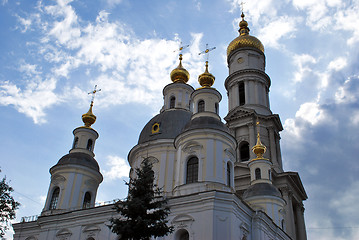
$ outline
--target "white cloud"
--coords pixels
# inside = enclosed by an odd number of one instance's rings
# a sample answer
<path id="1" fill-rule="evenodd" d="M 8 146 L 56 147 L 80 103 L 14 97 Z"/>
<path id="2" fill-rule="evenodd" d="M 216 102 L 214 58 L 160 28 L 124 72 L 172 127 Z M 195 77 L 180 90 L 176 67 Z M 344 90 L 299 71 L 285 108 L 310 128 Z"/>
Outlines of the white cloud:
<path id="1" fill-rule="evenodd" d="M 38 68 L 38 66 L 34 64 L 30 64 L 25 62 L 26 61 L 19 61 L 21 62 L 19 67 L 19 71 L 24 73 L 28 76 L 30 77 L 34 75 L 38 75 L 41 74 L 41 71 L 37 70 Z"/>
<path id="2" fill-rule="evenodd" d="M 325 119 L 325 115 L 324 111 L 320 108 L 319 104 L 314 102 L 307 102 L 303 104 L 302 104 L 297 112 L 295 116 L 300 118 L 314 125 Z"/>
<path id="3" fill-rule="evenodd" d="M 343 57 L 338 57 L 338 58 L 332 61 L 328 64 L 328 69 L 331 70 L 338 71 L 342 69 L 346 66 L 347 66 L 347 59 Z"/>
<path id="4" fill-rule="evenodd" d="M 359 80 L 359 76 L 354 76 L 352 77 L 347 79 L 342 86 L 339 87 L 335 94 L 335 99 L 336 103 L 354 103 L 358 101 L 357 93 L 355 90 L 355 85 L 353 88 L 353 84 L 354 84 Z"/>
<path id="5" fill-rule="evenodd" d="M 290 38 L 294 36 L 293 34 L 297 31 L 296 26 L 296 25 L 299 20 L 300 19 L 292 17 L 286 16 L 282 16 L 266 25 L 265 27 L 261 28 L 258 37 L 263 43 L 266 47 L 280 48 L 281 46 L 282 45 L 278 42 L 283 38 Z"/>
<path id="6" fill-rule="evenodd" d="M 106 181 L 110 181 L 124 178 L 129 176 L 129 173 L 130 167 L 125 159 L 122 158 L 117 156 L 111 156 L 111 155 L 107 157 L 109 159 L 108 160 L 106 164 L 110 169 L 111 170 L 103 170 L 105 182 Z"/>
<path id="7" fill-rule="evenodd" d="M 358 29 L 359 21 L 359 2 L 357 1 L 352 3 L 354 4 L 352 5 L 347 7 L 347 8 L 337 12 L 334 18 L 336 22 L 334 26 L 333 26 L 336 31 L 337 32 L 343 30 L 348 31 L 352 33 L 352 36 L 347 40 L 347 44 L 354 46 L 354 44 L 358 42 L 359 40 L 359 27 Z"/>
<path id="8" fill-rule="evenodd" d="M 0 82 L 0 105 L 12 105 L 20 112 L 33 119 L 34 123 L 39 124 L 46 122 L 45 117 L 44 119 L 45 114 L 44 110 L 49 107 L 55 104 L 60 102 L 54 91 L 56 87 L 56 80 L 52 79 L 48 79 L 40 82 L 30 82 L 25 89 L 21 89 L 15 85 L 7 81 L 3 82 Z"/>
<path id="9" fill-rule="evenodd" d="M 177 54 L 172 51 L 179 47 L 180 39 L 175 34 L 174 39 L 167 40 L 155 37 L 153 38 L 141 39 L 126 25 L 118 21 L 110 22 L 108 17 L 109 13 L 105 11 L 100 11 L 95 22 L 83 22 L 76 13 L 74 8 L 70 5 L 71 1 L 63 1 L 59 0 L 53 5 L 46 5 L 39 3 L 38 8 L 40 20 L 34 21 L 34 28 L 38 28 L 43 33 L 40 37 L 41 41 L 38 45 L 42 66 L 40 70 L 37 64 L 24 62 L 19 69 L 27 79 L 31 74 L 36 75 L 36 79 L 30 79 L 23 85 L 7 82 L 3 82 L 1 86 L 1 97 L 3 105 L 13 105 L 19 111 L 33 118 L 35 123 L 41 123 L 46 122 L 45 109 L 56 103 L 56 95 L 60 96 L 61 87 L 56 90 L 56 84 L 65 79 L 72 79 L 74 71 L 84 67 L 84 76 L 89 74 L 90 78 L 83 86 L 85 90 L 79 90 L 76 86 L 80 83 L 69 82 L 70 86 L 66 84 L 67 90 L 72 89 L 64 94 L 63 99 L 68 101 L 87 99 L 75 93 L 86 93 L 90 85 L 98 84 L 103 90 L 103 94 L 98 100 L 97 105 L 108 106 L 133 102 L 149 105 L 158 109 L 161 102 L 158 96 L 164 86 L 170 82 L 169 72 L 178 65 Z M 192 76 L 189 83 L 196 82 L 196 76 L 204 71 L 202 58 L 198 56 L 200 42 L 202 37 L 201 33 L 192 33 L 192 44 L 188 51 L 184 52 L 183 63 Z M 49 99 L 45 99 L 37 96 L 38 86 L 49 85 L 46 89 L 42 89 L 41 93 Z M 37 43 L 29 43 L 29 47 L 34 47 Z M 43 79 L 51 79 L 52 85 L 49 80 Z"/>
<path id="10" fill-rule="evenodd" d="M 295 83 L 300 82 L 302 82 L 304 75 L 308 73 L 308 72 L 312 72 L 312 65 L 314 65 L 317 61 L 313 56 L 306 54 L 303 54 L 299 55 L 294 55 L 293 58 L 294 65 L 298 67 L 298 71 L 294 73 L 294 81 Z"/>

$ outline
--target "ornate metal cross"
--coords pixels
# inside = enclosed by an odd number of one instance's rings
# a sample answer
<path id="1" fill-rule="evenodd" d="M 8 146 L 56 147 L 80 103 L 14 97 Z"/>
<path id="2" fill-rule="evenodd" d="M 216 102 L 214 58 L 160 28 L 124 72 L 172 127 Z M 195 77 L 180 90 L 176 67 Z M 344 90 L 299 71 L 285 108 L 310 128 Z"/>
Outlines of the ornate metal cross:
<path id="1" fill-rule="evenodd" d="M 203 51 L 199 53 L 199 55 L 203 54 L 207 54 L 207 62 L 209 58 L 209 52 L 215 49 L 216 49 L 216 47 L 208 48 L 208 44 L 206 44 L 206 49 Z"/>
<path id="2" fill-rule="evenodd" d="M 95 96 L 96 93 L 101 91 L 101 89 L 97 89 L 97 85 L 95 85 L 94 88 L 95 89 L 87 94 L 92 94 L 92 98 L 91 103 L 93 103 Z"/>

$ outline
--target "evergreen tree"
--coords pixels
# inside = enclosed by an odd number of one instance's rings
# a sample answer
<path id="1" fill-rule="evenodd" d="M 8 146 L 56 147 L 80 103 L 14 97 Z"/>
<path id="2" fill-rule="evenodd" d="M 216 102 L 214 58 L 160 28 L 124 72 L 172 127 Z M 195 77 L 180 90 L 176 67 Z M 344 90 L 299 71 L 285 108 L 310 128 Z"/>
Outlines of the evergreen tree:
<path id="1" fill-rule="evenodd" d="M 13 189 L 6 181 L 6 177 L 4 177 L 0 182 L 0 224 L 1 222 L 0 229 L 0 239 L 1 237 L 2 239 L 5 234 L 5 232 L 8 228 L 8 224 L 9 220 L 11 220 L 15 219 L 15 211 L 18 207 L 20 204 L 14 200 L 14 199 L 11 195 L 12 191 L 13 193 Z"/>
<path id="2" fill-rule="evenodd" d="M 162 191 L 154 183 L 154 173 L 152 169 L 152 165 L 146 158 L 140 168 L 136 168 L 136 172 L 137 178 L 131 179 L 129 183 L 125 183 L 129 186 L 129 193 L 127 199 L 124 201 L 119 201 L 116 205 L 116 211 L 122 215 L 118 218 L 112 218 L 110 227 L 112 231 L 121 237 L 120 240 L 147 240 L 153 237 L 157 237 L 164 236 L 173 231 L 173 226 L 167 226 L 167 221 L 166 219 L 170 211 L 168 206 L 166 206 L 167 202 L 162 196 Z"/>

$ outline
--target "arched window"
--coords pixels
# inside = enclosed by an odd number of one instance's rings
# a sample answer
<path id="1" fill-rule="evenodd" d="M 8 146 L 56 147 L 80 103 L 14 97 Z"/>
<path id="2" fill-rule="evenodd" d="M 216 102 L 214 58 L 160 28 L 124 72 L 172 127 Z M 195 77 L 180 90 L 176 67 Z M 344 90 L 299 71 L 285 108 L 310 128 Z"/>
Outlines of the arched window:
<path id="1" fill-rule="evenodd" d="M 218 103 L 215 103 L 215 113 L 218 114 L 219 114 L 219 107 Z"/>
<path id="2" fill-rule="evenodd" d="M 88 192 L 86 192 L 84 198 L 83 205 L 83 209 L 88 208 L 92 207 L 91 206 L 91 194 Z"/>
<path id="3" fill-rule="evenodd" d="M 227 186 L 229 186 L 230 188 L 231 184 L 231 164 L 230 166 L 229 162 L 227 162 Z"/>
<path id="4" fill-rule="evenodd" d="M 256 180 L 261 179 L 261 172 L 260 168 L 256 168 L 255 171 L 255 178 Z"/>
<path id="5" fill-rule="evenodd" d="M 92 151 L 93 141 L 92 139 L 89 139 L 87 145 L 87 150 Z"/>
<path id="6" fill-rule="evenodd" d="M 283 218 L 281 221 L 281 226 L 284 231 L 285 229 L 285 220 Z"/>
<path id="7" fill-rule="evenodd" d="M 49 210 L 51 210 L 56 209 L 59 197 L 60 189 L 59 187 L 56 187 L 53 191 L 50 203 Z"/>
<path id="8" fill-rule="evenodd" d="M 183 231 L 179 237 L 179 240 L 189 240 L 189 233 L 187 231 Z"/>
<path id="9" fill-rule="evenodd" d="M 268 170 L 268 176 L 269 180 L 272 180 L 272 177 L 271 170 Z"/>
<path id="10" fill-rule="evenodd" d="M 73 144 L 73 148 L 72 146 L 73 149 L 77 148 L 78 142 L 78 137 L 75 137 Z"/>
<path id="11" fill-rule="evenodd" d="M 245 104 L 245 89 L 244 84 L 245 83 L 241 82 L 238 87 L 239 89 L 239 105 L 241 106 Z"/>
<path id="12" fill-rule="evenodd" d="M 170 99 L 170 108 L 175 108 L 175 105 L 176 99 L 173 95 Z"/>
<path id="13" fill-rule="evenodd" d="M 187 165 L 187 169 L 186 182 L 187 184 L 190 183 L 198 182 L 198 158 L 196 157 L 192 157 L 188 160 Z"/>
<path id="14" fill-rule="evenodd" d="M 243 161 L 248 161 L 249 159 L 249 143 L 247 142 L 243 142 L 240 147 L 240 160 Z"/>
<path id="15" fill-rule="evenodd" d="M 198 112 L 204 112 L 205 110 L 205 102 L 202 100 L 201 99 L 198 103 Z"/>
<path id="16" fill-rule="evenodd" d="M 184 229 L 181 229 L 177 231 L 175 235 L 175 240 L 189 240 L 189 235 L 188 231 Z"/>

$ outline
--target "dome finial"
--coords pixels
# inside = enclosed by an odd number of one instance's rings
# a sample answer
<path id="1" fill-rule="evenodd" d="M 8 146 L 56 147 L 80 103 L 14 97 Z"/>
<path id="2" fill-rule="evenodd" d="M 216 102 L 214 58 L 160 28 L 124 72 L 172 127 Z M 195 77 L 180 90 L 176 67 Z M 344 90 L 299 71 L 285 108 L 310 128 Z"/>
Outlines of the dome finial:
<path id="1" fill-rule="evenodd" d="M 239 24 L 240 29 L 238 30 L 240 35 L 242 36 L 250 34 L 249 33 L 250 29 L 248 28 L 248 24 L 246 20 L 244 20 L 245 15 L 244 14 L 242 11 L 241 17 L 242 19 Z"/>
<path id="2" fill-rule="evenodd" d="M 252 151 L 256 154 L 257 158 L 255 159 L 263 159 L 263 156 L 266 151 L 266 149 L 265 145 L 262 144 L 260 139 L 259 126 L 260 128 L 259 123 L 258 117 L 256 123 L 257 127 L 257 142 L 255 146 L 253 146 Z"/>
<path id="3" fill-rule="evenodd" d="M 170 74 L 170 79 L 171 77 L 172 82 L 177 83 L 187 83 L 189 79 L 190 76 L 188 72 L 182 65 L 182 53 L 180 53 L 179 56 L 179 66 L 178 64 L 177 68 L 173 69 Z"/>
<path id="4" fill-rule="evenodd" d="M 97 85 L 95 85 L 94 90 L 88 93 L 88 94 L 92 94 L 92 98 L 88 112 L 82 115 L 82 121 L 84 122 L 84 126 L 90 128 L 92 124 L 94 124 L 96 120 L 96 116 L 92 113 L 92 111 L 95 95 L 97 92 L 101 91 L 101 89 L 97 89 Z"/>
<path id="5" fill-rule="evenodd" d="M 214 84 L 215 78 L 210 72 L 209 74 L 208 67 L 208 61 L 206 61 L 205 66 L 205 72 L 200 75 L 199 74 L 198 80 L 199 84 L 203 87 L 210 87 Z"/>
<path id="6" fill-rule="evenodd" d="M 208 70 L 208 66 L 209 52 L 215 49 L 216 49 L 216 47 L 208 48 L 208 44 L 206 44 L 206 49 L 203 51 L 199 53 L 200 54 L 198 55 L 205 54 L 207 55 L 207 59 L 205 64 L 206 68 L 205 67 L 205 72 L 200 75 L 199 74 L 198 81 L 202 87 L 211 87 L 213 84 L 215 80 L 215 78 Z"/>

